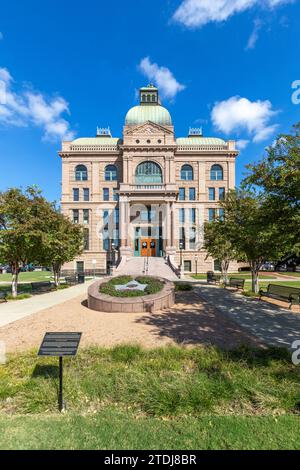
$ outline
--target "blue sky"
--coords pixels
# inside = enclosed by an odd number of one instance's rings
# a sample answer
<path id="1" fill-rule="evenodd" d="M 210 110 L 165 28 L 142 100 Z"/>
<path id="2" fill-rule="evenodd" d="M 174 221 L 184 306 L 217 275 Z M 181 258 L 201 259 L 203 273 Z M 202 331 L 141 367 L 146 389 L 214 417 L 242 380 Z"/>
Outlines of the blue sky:
<path id="1" fill-rule="evenodd" d="M 158 83 L 162 92 L 164 105 L 171 111 L 177 137 L 187 136 L 189 126 L 203 126 L 204 135 L 236 139 L 242 149 L 237 165 L 237 184 L 241 179 L 245 164 L 261 157 L 266 146 L 273 141 L 277 133 L 289 131 L 292 125 L 300 120 L 300 105 L 292 102 L 292 83 L 300 78 L 299 58 L 300 42 L 300 1 L 281 0 L 134 0 L 108 2 L 91 0 L 83 2 L 48 0 L 41 2 L 35 0 L 13 1 L 3 4 L 0 19 L 0 154 L 1 158 L 0 191 L 12 186 L 36 184 L 42 189 L 47 198 L 60 200 L 61 163 L 57 153 L 62 138 L 93 136 L 97 126 L 110 126 L 114 136 L 121 136 L 125 115 L 128 109 L 136 103 L 136 90 L 150 81 Z"/>

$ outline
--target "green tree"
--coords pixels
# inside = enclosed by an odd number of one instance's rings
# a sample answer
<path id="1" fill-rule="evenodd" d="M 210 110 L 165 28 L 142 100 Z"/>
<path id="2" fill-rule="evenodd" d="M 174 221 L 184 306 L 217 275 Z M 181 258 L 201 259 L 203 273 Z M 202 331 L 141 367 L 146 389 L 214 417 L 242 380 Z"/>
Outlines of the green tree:
<path id="1" fill-rule="evenodd" d="M 230 262 L 237 259 L 238 255 L 236 250 L 233 246 L 230 240 L 230 235 L 228 232 L 228 227 L 224 220 L 219 219 L 212 222 L 205 223 L 204 230 L 204 247 L 207 251 L 208 255 L 206 257 L 211 256 L 215 259 L 219 260 L 221 264 L 221 270 L 224 283 L 226 284 L 228 280 L 228 271 Z"/>
<path id="2" fill-rule="evenodd" d="M 224 222 L 228 239 L 237 253 L 240 253 L 241 257 L 247 260 L 250 266 L 252 274 L 252 289 L 256 294 L 259 290 L 259 272 L 263 264 L 267 260 L 271 260 L 276 259 L 285 253 L 287 241 L 285 236 L 278 228 L 276 221 L 268 217 L 269 206 L 263 195 L 258 195 L 248 191 L 236 190 L 228 193 L 221 205 L 224 210 Z"/>
<path id="3" fill-rule="evenodd" d="M 253 164 L 247 166 L 249 172 L 242 185 L 245 188 L 251 189 L 258 186 L 264 193 L 268 206 L 268 217 L 273 219 L 278 224 L 278 230 L 285 234 L 288 249 L 293 252 L 299 252 L 300 248 L 300 123 L 294 126 L 292 134 L 280 134 L 273 145 L 267 148 L 265 157 L 260 162 Z"/>
<path id="4" fill-rule="evenodd" d="M 40 251 L 41 230 L 36 223 L 36 212 L 37 206 L 41 197 L 39 190 L 33 187 L 29 187 L 24 193 L 21 189 L 13 188 L 5 192 L 0 193 L 0 263 L 7 264 L 11 267 L 12 275 L 12 295 L 16 298 L 18 287 L 18 278 L 21 266 L 27 263 L 38 259 Z"/>
<path id="5" fill-rule="evenodd" d="M 43 230 L 41 256 L 42 264 L 51 265 L 53 272 L 55 285 L 58 286 L 59 284 L 61 268 L 64 263 L 71 261 L 78 255 L 82 253 L 84 241 L 84 230 L 82 226 L 73 223 L 56 209 L 45 205 L 41 209 L 43 216 L 42 222 Z"/>

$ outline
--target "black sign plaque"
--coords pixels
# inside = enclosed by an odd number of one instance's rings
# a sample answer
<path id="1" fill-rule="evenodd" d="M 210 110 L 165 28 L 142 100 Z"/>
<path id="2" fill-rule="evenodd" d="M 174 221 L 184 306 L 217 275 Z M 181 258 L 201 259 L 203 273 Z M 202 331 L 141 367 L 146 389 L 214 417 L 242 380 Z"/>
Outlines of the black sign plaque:
<path id="1" fill-rule="evenodd" d="M 76 356 L 82 333 L 70 332 L 47 332 L 44 337 L 43 341 L 40 347 L 38 354 L 40 356 L 50 356 L 59 357 L 59 388 L 58 403 L 60 412 L 65 410 L 65 403 L 63 400 L 63 356 Z"/>
<path id="2" fill-rule="evenodd" d="M 38 354 L 40 356 L 55 356 L 59 357 L 66 356 L 75 356 L 77 352 L 81 337 L 82 333 L 49 332 L 47 332 L 44 337 L 43 341 L 40 347 Z"/>

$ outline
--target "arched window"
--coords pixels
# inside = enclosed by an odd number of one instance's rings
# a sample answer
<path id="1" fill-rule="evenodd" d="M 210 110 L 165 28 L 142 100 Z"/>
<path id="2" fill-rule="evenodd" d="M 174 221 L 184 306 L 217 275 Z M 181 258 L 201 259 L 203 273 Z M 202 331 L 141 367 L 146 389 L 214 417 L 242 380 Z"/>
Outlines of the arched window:
<path id="1" fill-rule="evenodd" d="M 150 102 L 151 100 L 151 96 L 149 93 L 147 96 L 147 102 Z"/>
<path id="2" fill-rule="evenodd" d="M 105 169 L 105 181 L 116 181 L 117 179 L 117 168 L 113 165 L 108 165 Z"/>
<path id="3" fill-rule="evenodd" d="M 156 97 L 154 93 L 152 96 L 152 102 L 155 102 L 156 101 Z"/>
<path id="4" fill-rule="evenodd" d="M 77 165 L 75 169 L 75 180 L 78 181 L 87 181 L 88 179 L 88 172 L 86 166 L 82 165 Z"/>
<path id="5" fill-rule="evenodd" d="M 162 171 L 160 167 L 157 163 L 149 161 L 146 161 L 137 166 L 135 179 L 137 184 L 152 183 L 156 183 L 161 184 L 163 181 L 162 175 Z"/>
<path id="6" fill-rule="evenodd" d="M 193 170 L 192 166 L 188 165 L 183 165 L 181 169 L 181 180 L 186 180 L 188 181 L 193 180 Z"/>
<path id="7" fill-rule="evenodd" d="M 210 175 L 210 179 L 213 181 L 218 181 L 223 180 L 223 168 L 219 165 L 213 165 L 211 168 Z"/>
<path id="8" fill-rule="evenodd" d="M 146 96 L 144 93 L 142 96 L 142 102 L 146 102 Z"/>

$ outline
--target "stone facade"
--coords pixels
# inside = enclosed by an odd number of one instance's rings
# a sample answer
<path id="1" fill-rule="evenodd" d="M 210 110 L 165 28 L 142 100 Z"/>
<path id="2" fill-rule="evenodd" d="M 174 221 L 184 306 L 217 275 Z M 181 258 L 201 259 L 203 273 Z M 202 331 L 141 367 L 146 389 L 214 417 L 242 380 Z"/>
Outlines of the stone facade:
<path id="1" fill-rule="evenodd" d="M 62 159 L 62 212 L 78 223 L 82 223 L 86 229 L 86 244 L 84 253 L 72 262 L 65 265 L 65 269 L 89 269 L 105 270 L 114 259 L 121 261 L 131 256 L 168 256 L 171 263 L 177 266 L 181 263 L 186 272 L 204 272 L 217 269 L 217 265 L 212 258 L 206 259 L 206 253 L 203 249 L 203 225 L 205 221 L 219 214 L 219 201 L 228 190 L 235 187 L 235 160 L 238 155 L 234 141 L 225 142 L 221 139 L 203 137 L 201 129 L 191 129 L 187 138 L 176 138 L 170 115 L 160 104 L 157 88 L 151 86 L 141 89 L 140 105 L 133 108 L 127 113 L 122 140 L 111 137 L 109 130 L 98 129 L 96 138 L 85 138 L 63 143 L 59 154 Z M 232 263 L 231 270 L 237 270 L 237 263 Z M 149 95 L 152 102 L 146 101 Z"/>

